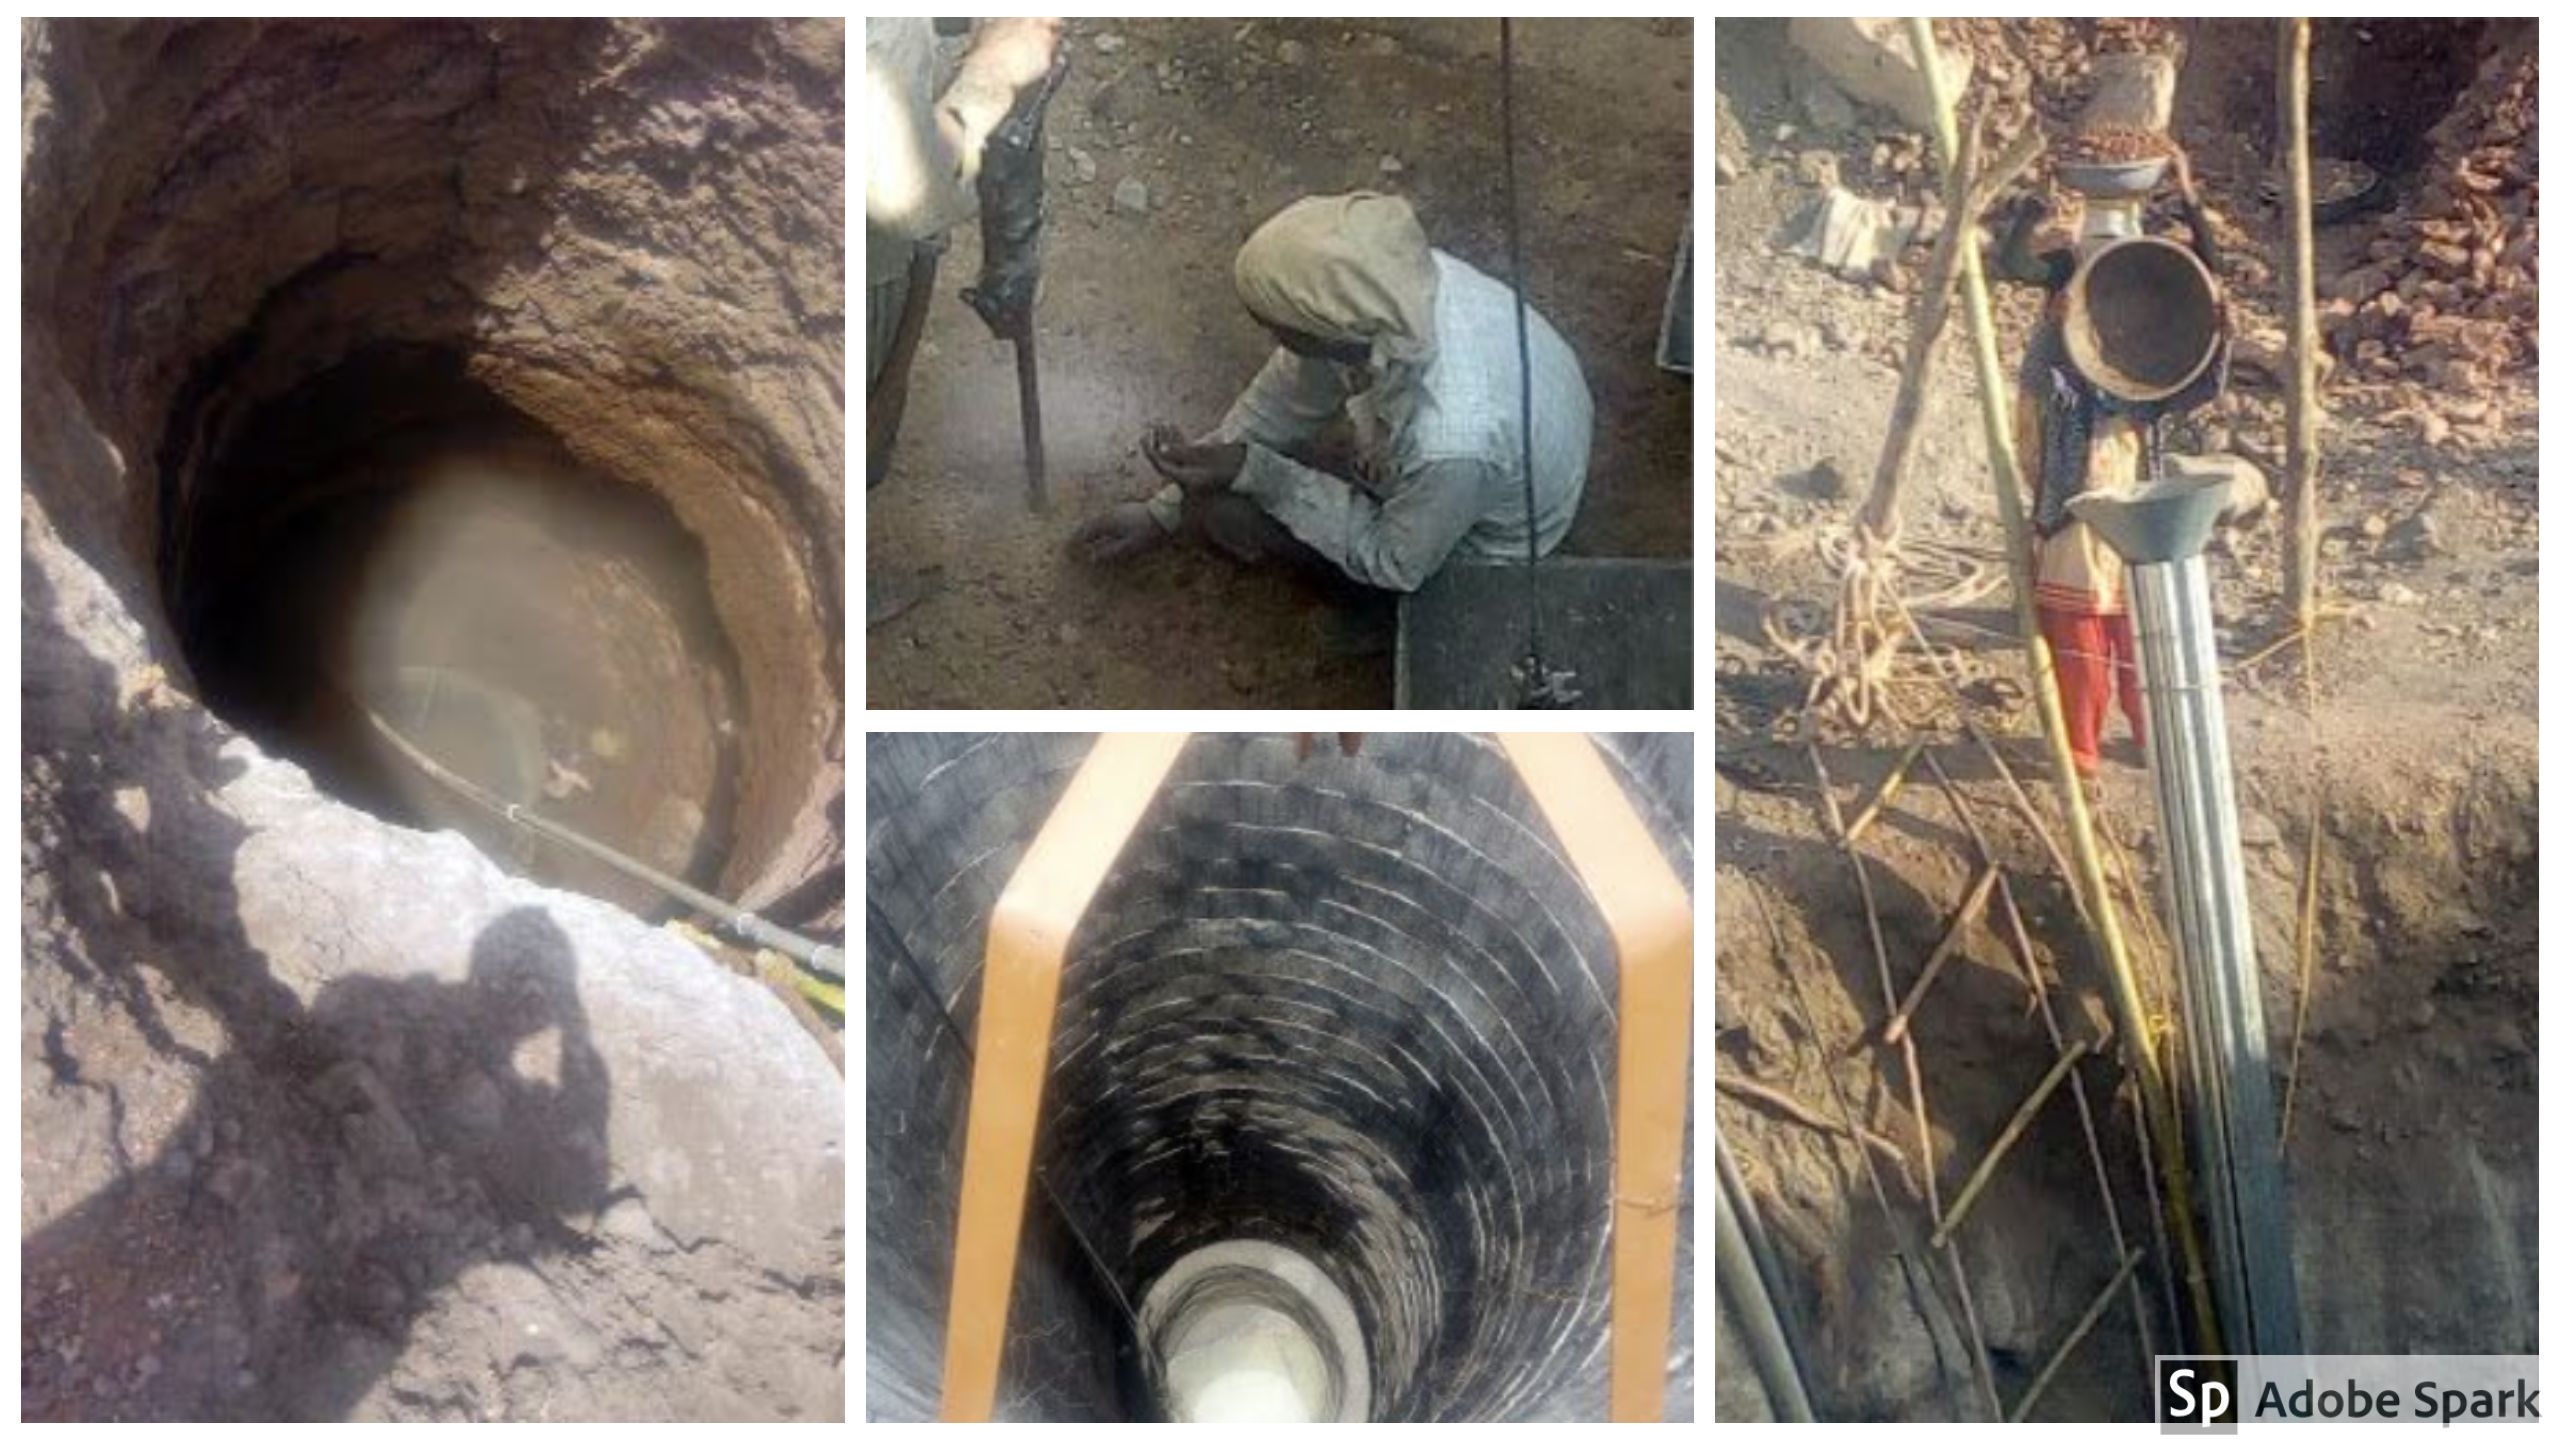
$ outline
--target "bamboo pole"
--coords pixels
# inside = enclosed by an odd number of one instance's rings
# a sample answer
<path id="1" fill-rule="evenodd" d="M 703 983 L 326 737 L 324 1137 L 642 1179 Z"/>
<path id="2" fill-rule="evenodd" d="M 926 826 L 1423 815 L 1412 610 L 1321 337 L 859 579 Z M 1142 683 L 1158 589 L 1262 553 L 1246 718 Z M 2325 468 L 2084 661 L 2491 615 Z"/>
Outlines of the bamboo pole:
<path id="1" fill-rule="evenodd" d="M 2014 610 L 2041 728 L 2065 813 L 2073 873 L 2120 1013 L 2120 1030 L 2151 1120 L 2171 1217 L 2188 1258 L 2189 1293 L 2207 1354 L 2217 1352 L 2220 1341 L 2190 1207 L 2183 1143 L 2162 1121 L 2169 1113 L 2165 1079 L 2107 884 L 2092 818 L 2069 753 L 2051 652 L 2040 630 L 2033 602 L 2035 561 L 1989 294 L 1971 233 L 1959 233 L 1957 243 L 1984 426 L 1992 460 L 1994 492 L 2006 537 Z M 1905 22 L 1930 97 L 1941 165 L 1952 165 L 1958 136 L 1955 112 L 1938 60 L 1930 22 L 1924 17 Z"/>
<path id="2" fill-rule="evenodd" d="M 2304 636 L 2303 673 L 2307 693 L 2312 673 L 2311 633 L 2316 617 L 2318 521 L 2318 406 L 2315 367 L 2318 343 L 2308 116 L 2310 19 L 2281 19 L 2279 45 L 2280 127 L 2286 167 L 2287 257 L 2284 269 L 2289 362 L 2286 368 L 2287 458 L 2283 504 L 2288 531 L 2285 564 L 2285 601 L 2295 628 Z"/>

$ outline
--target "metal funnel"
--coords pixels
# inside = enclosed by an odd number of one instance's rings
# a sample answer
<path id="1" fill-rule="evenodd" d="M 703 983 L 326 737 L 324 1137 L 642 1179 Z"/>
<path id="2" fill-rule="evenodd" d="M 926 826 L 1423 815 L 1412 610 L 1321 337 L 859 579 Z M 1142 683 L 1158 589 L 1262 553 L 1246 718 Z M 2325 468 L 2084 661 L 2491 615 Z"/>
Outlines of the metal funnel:
<path id="1" fill-rule="evenodd" d="M 2066 503 L 2066 509 L 2132 565 L 2164 564 L 2200 554 L 2216 522 L 2229 504 L 2230 479 L 2222 476 L 2172 476 L 2124 492 L 2083 494 Z"/>

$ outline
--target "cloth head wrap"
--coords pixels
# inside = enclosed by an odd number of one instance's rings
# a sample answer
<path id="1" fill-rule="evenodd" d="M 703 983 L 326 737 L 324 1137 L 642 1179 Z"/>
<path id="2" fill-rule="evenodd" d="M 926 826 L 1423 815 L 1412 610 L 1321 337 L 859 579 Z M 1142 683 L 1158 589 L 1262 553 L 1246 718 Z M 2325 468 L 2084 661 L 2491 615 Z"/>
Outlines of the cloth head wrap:
<path id="1" fill-rule="evenodd" d="M 1236 286 L 1246 306 L 1259 320 L 1331 342 L 1352 342 L 1369 346 L 1372 365 L 1382 371 L 1426 365 L 1435 353 L 1434 316 L 1439 274 L 1426 237 L 1408 201 L 1368 191 L 1298 200 L 1262 224 L 1240 249 L 1235 264 Z"/>

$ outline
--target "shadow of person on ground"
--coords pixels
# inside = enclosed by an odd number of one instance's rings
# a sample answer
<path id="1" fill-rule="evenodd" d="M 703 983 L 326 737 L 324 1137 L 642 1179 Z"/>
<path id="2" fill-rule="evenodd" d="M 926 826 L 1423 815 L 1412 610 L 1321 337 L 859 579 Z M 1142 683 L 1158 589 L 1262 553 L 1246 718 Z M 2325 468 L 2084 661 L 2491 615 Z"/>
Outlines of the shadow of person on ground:
<path id="1" fill-rule="evenodd" d="M 304 1014 L 286 1017 L 266 1046 L 231 1052 L 211 1072 L 163 1151 L 21 1245 L 28 1324 L 72 1326 L 92 1383 L 22 1396 L 31 1418 L 326 1419 L 349 1417 L 402 1356 L 411 1327 L 470 1266 L 501 1261 L 541 1274 L 551 1261 L 590 1249 L 585 1227 L 608 1202 L 609 1077 L 588 1036 L 571 946 L 548 915 L 530 908 L 509 912 L 481 933 L 466 981 L 353 975 L 328 985 Z"/>
<path id="2" fill-rule="evenodd" d="M 248 828 L 219 796 L 241 769 L 228 729 L 150 675 L 125 676 L 68 622 L 98 603 L 83 577 L 47 564 L 22 543 L 22 816 L 28 847 L 22 914 L 22 1025 L 37 1063 L 24 1079 L 21 1412 L 28 1419 L 336 1419 L 352 1414 L 401 1357 L 411 1328 L 470 1267 L 496 1261 L 542 1272 L 588 1247 L 583 1228 L 609 1202 L 610 1077 L 589 1036 L 573 946 L 547 913 L 527 906 L 499 916 L 475 939 L 468 976 L 343 974 L 305 1005 L 244 931 L 234 876 Z"/>

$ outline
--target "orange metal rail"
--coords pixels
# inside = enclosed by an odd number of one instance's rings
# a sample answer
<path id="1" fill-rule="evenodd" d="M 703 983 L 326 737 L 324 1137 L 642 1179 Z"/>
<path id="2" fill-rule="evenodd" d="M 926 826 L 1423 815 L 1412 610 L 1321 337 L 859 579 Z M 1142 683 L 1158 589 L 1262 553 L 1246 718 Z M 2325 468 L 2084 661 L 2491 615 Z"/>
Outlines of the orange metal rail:
<path id="1" fill-rule="evenodd" d="M 1588 738 L 1574 733 L 1504 734 L 1501 742 L 1601 912 L 1618 950 L 1618 1051 L 1611 1345 L 1611 1418 L 1625 1423 L 1661 1421 L 1670 1330 L 1692 1019 L 1693 911 L 1687 891 Z"/>
<path id="2" fill-rule="evenodd" d="M 1172 735 L 1106 735 L 1080 769 L 1011 878 L 991 918 L 970 1104 L 940 1416 L 947 1421 L 986 1421 L 992 1416 L 1062 968 L 1071 936 L 1188 738 Z M 1693 912 L 1685 889 L 1586 736 L 1570 734 L 1503 735 L 1502 743 L 1614 936 L 1619 960 L 1619 1057 L 1613 1271 L 1611 1413 L 1614 1421 L 1660 1420 L 1668 1349 L 1691 1022 Z"/>
<path id="3" fill-rule="evenodd" d="M 986 1421 L 992 1414 L 1062 969 L 1070 937 L 1188 737 L 1176 734 L 1105 735 L 1086 759 L 1007 884 L 991 918 L 981 995 L 946 1346 L 941 1417 L 947 1421 Z"/>

